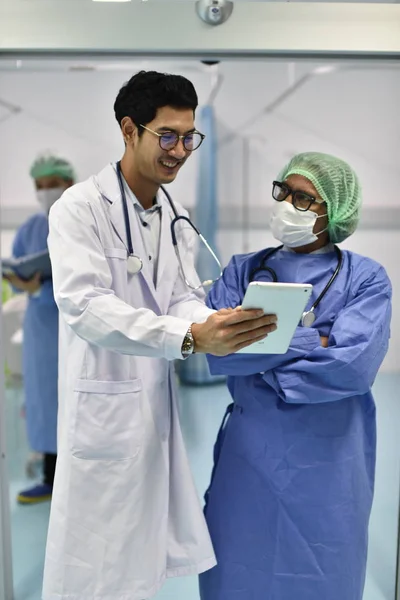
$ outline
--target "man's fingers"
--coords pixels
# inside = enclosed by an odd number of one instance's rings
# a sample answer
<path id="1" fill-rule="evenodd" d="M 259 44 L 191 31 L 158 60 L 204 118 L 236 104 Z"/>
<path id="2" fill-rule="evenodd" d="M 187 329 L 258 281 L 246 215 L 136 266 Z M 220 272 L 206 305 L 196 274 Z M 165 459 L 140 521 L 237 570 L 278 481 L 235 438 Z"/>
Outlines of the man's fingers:
<path id="1" fill-rule="evenodd" d="M 224 325 L 229 326 L 244 322 L 247 322 L 264 316 L 264 312 L 262 309 L 245 310 L 239 309 L 241 310 L 234 310 L 231 314 L 224 319 Z M 265 316 L 269 317 L 273 316 L 276 320 L 276 315 L 265 315 Z"/>
<path id="2" fill-rule="evenodd" d="M 229 308 L 223 308 L 218 310 L 218 314 L 223 316 L 227 315 L 232 314 L 235 309 Z"/>
<path id="3" fill-rule="evenodd" d="M 256 330 L 267 326 L 276 325 L 277 320 L 275 315 L 265 315 L 265 316 L 232 325 L 224 329 L 224 333 L 226 334 L 228 339 L 232 339 L 244 334 L 248 333 L 253 337 Z"/>
<path id="4" fill-rule="evenodd" d="M 247 310 L 245 311 L 241 309 L 237 310 L 235 309 L 230 315 L 225 318 L 223 324 L 227 326 L 234 325 L 241 322 L 250 320 L 261 317 L 264 314 L 262 310 L 254 309 L 256 310 Z"/>
<path id="5" fill-rule="evenodd" d="M 233 352 L 237 352 L 237 351 L 247 347 L 253 343 L 255 343 L 259 341 L 261 341 L 267 337 L 267 335 L 263 334 L 265 335 L 261 335 L 252 340 L 248 340 L 237 345 L 237 347 L 236 345 L 232 351 Z"/>
<path id="6" fill-rule="evenodd" d="M 271 333 L 275 331 L 278 327 L 274 324 L 251 331 L 253 332 L 246 332 L 231 339 L 226 345 L 228 354 L 235 352 L 239 349 L 243 348 L 255 342 L 260 341 L 265 338 Z"/>
<path id="7" fill-rule="evenodd" d="M 235 345 L 248 342 L 250 343 L 254 342 L 258 338 L 264 339 L 267 335 L 276 331 L 277 327 L 274 323 L 266 326 L 255 329 L 251 331 L 246 331 L 239 335 L 235 336 L 231 341 Z"/>

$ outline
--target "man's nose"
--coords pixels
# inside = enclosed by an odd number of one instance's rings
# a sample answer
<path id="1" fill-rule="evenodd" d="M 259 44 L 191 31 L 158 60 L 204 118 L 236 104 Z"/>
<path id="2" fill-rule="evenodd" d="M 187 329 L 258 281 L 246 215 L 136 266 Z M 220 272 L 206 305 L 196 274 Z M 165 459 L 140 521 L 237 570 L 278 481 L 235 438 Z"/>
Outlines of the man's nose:
<path id="1" fill-rule="evenodd" d="M 187 156 L 188 152 L 184 146 L 183 141 L 184 140 L 179 139 L 177 144 L 170 152 L 169 150 L 169 155 L 180 160 L 181 160 Z"/>

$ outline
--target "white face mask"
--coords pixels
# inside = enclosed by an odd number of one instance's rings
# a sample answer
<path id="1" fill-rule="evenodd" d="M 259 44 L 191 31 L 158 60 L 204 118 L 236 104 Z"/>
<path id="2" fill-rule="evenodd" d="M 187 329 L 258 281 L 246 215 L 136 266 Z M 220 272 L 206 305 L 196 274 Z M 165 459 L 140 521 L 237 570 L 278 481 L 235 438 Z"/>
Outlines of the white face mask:
<path id="1" fill-rule="evenodd" d="M 52 205 L 59 199 L 65 190 L 65 189 L 61 187 L 56 188 L 44 189 L 37 190 L 36 195 L 37 195 L 37 199 L 43 211 L 48 214 Z"/>
<path id="2" fill-rule="evenodd" d="M 318 215 L 314 212 L 310 210 L 306 211 L 297 211 L 290 202 L 283 201 L 281 202 L 276 202 L 273 209 L 270 224 L 273 237 L 288 247 L 294 248 L 308 245 L 318 240 L 318 236 L 313 233 L 314 226 L 317 219 L 328 215 Z M 325 232 L 327 228 L 317 234 Z"/>

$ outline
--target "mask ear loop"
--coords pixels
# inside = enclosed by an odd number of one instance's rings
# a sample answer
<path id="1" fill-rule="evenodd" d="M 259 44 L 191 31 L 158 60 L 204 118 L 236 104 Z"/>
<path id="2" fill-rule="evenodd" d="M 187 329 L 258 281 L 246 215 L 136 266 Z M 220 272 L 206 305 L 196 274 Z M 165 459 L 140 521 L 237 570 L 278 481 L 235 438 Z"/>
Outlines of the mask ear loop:
<path id="1" fill-rule="evenodd" d="M 315 235 L 318 237 L 319 236 L 323 233 L 327 232 L 329 229 L 329 222 L 327 226 L 327 227 L 319 232 L 314 234 Z M 323 215 L 317 215 L 316 220 L 319 218 L 327 217 L 329 216 L 327 213 Z"/>

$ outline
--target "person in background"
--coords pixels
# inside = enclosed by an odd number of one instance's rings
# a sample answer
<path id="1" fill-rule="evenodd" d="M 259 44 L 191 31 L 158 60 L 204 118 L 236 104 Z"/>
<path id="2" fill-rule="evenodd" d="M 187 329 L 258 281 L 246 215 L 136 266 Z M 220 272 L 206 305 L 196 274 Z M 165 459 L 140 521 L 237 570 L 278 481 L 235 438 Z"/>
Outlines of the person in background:
<path id="1" fill-rule="evenodd" d="M 329 155 L 311 152 L 295 156 L 273 183 L 274 206 L 271 223 L 272 235 L 283 244 L 266 259 L 266 266 L 274 270 L 279 282 L 313 284 L 312 305 L 322 293 L 335 271 L 337 275 L 315 311 L 316 321 L 309 320 L 297 328 L 288 352 L 283 355 L 232 354 L 224 357 L 208 356 L 211 374 L 227 374 L 229 389 L 233 398 L 216 443 L 214 468 L 206 498 L 205 514 L 216 554 L 217 566 L 200 576 L 201 600 L 362 600 L 367 558 L 368 526 L 373 497 L 376 449 L 376 429 L 375 406 L 371 388 L 388 348 L 390 333 L 392 288 L 384 268 L 375 261 L 335 246 L 355 232 L 360 218 L 361 192 L 358 177 L 345 162 Z M 271 281 L 271 274 L 260 268 L 268 249 L 253 253 L 234 256 L 209 294 L 208 305 L 216 310 L 240 305 L 253 272 L 258 269 L 256 280 Z"/>
<path id="2" fill-rule="evenodd" d="M 25 412 L 28 442 L 34 452 L 43 454 L 43 481 L 33 487 L 20 492 L 17 497 L 18 503 L 31 504 L 51 499 L 57 455 L 58 365 L 58 310 L 54 298 L 51 280 L 42 281 L 39 272 L 30 281 L 24 281 L 15 275 L 7 277 L 16 292 L 26 292 L 29 298 L 23 326 L 23 375 L 25 399 Z M 66 160 L 53 156 L 42 156 L 35 161 L 30 172 L 35 184 L 37 198 L 42 210 L 27 220 L 18 231 L 13 244 L 13 255 L 17 258 L 39 252 L 47 249 L 48 225 L 48 214 L 51 207 L 68 187 L 74 184 L 76 178 L 72 167 Z"/>

